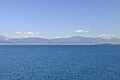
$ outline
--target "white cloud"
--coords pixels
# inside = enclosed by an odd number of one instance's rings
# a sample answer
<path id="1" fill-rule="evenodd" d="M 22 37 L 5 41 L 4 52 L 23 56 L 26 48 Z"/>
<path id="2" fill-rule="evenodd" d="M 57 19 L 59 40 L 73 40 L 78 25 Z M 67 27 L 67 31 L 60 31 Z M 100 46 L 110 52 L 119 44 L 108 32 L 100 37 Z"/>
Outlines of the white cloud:
<path id="1" fill-rule="evenodd" d="M 53 37 L 56 38 L 62 38 L 60 37 Z"/>
<path id="2" fill-rule="evenodd" d="M 108 38 L 108 39 L 113 37 L 117 37 L 116 36 L 115 34 L 100 34 L 99 37 L 104 38 Z"/>
<path id="3" fill-rule="evenodd" d="M 38 35 L 40 33 L 38 32 L 15 32 L 16 35 L 26 35 L 30 36 L 31 34 L 31 36 Z"/>
<path id="4" fill-rule="evenodd" d="M 16 35 L 22 35 L 24 33 L 22 32 L 15 32 Z"/>
<path id="5" fill-rule="evenodd" d="M 74 32 L 81 33 L 88 33 L 90 31 L 88 30 L 83 29 L 79 29 Z"/>

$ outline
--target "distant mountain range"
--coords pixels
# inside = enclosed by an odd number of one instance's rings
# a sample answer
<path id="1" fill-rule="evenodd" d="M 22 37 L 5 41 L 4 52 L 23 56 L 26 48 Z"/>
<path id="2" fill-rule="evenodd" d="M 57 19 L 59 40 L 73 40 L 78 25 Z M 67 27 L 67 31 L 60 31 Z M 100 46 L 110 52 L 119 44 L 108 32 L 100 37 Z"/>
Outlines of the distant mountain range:
<path id="1" fill-rule="evenodd" d="M 0 45 L 96 45 L 107 44 L 120 45 L 120 39 L 118 38 L 102 39 L 104 38 L 95 38 L 87 37 L 75 36 L 67 38 L 59 38 L 51 39 L 37 38 L 8 38 L 4 36 L 0 36 Z"/>

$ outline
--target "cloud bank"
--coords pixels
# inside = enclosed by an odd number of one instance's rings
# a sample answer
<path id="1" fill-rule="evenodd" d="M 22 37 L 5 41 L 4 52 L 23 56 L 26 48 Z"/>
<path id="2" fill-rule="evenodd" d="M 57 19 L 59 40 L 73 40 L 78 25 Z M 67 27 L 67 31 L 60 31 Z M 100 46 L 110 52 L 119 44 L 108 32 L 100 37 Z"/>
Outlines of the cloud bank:
<path id="1" fill-rule="evenodd" d="M 103 38 L 107 38 L 110 39 L 108 38 L 118 37 L 114 34 L 100 34 L 99 37 Z"/>
<path id="2" fill-rule="evenodd" d="M 74 32 L 81 33 L 88 33 L 90 31 L 88 30 L 82 29 L 78 29 Z"/>
<path id="3" fill-rule="evenodd" d="M 34 36 L 39 34 L 39 32 L 15 32 L 16 35 L 23 35 L 30 36 Z"/>

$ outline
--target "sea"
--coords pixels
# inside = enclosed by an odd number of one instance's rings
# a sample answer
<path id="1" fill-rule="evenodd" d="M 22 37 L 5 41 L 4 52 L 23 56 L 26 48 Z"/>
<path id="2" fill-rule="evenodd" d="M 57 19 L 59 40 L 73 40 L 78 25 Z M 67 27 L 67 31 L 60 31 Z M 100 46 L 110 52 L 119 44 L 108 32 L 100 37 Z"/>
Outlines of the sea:
<path id="1" fill-rule="evenodd" d="M 81 45 L 82 46 L 76 45 L 60 45 L 35 45 L 3 45 L 1 46 L 0 47 L 0 80 L 120 80 L 120 46 L 104 45 L 85 45 L 87 46 Z"/>

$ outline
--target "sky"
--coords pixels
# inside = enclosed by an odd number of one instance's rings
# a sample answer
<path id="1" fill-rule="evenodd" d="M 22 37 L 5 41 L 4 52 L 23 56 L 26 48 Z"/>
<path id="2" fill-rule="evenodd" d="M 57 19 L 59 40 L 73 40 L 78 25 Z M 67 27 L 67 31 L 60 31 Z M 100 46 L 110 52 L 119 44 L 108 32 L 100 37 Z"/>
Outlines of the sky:
<path id="1" fill-rule="evenodd" d="M 0 34 L 5 36 L 8 37 L 32 37 L 51 38 L 56 38 L 63 37 L 78 36 L 97 37 L 101 37 L 105 38 L 116 37 L 120 38 L 120 0 L 0 0 Z"/>

